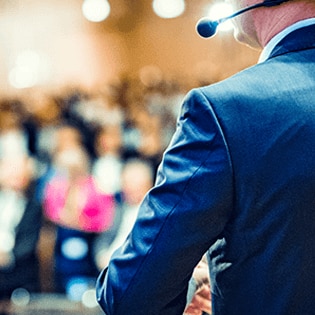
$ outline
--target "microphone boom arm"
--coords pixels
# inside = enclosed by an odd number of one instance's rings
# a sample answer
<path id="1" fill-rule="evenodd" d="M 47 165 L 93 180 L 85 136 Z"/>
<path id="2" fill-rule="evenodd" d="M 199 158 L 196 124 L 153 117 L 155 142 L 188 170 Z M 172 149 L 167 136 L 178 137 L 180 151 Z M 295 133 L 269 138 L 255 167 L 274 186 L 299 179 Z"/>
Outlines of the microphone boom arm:
<path id="1" fill-rule="evenodd" d="M 258 3 L 248 7 L 242 9 L 230 15 L 216 20 L 212 20 L 208 18 L 203 18 L 199 20 L 196 26 L 196 29 L 199 35 L 206 38 L 211 37 L 215 35 L 218 25 L 228 20 L 246 12 L 250 10 L 255 9 L 261 7 L 271 7 L 279 5 L 285 2 L 290 1 L 288 0 L 265 0 L 265 1 Z"/>
<path id="2" fill-rule="evenodd" d="M 267 6 L 265 2 L 262 2 L 242 9 L 228 16 L 221 18 L 217 20 L 218 24 L 225 22 L 225 21 L 235 17 L 248 11 L 257 8 Z"/>

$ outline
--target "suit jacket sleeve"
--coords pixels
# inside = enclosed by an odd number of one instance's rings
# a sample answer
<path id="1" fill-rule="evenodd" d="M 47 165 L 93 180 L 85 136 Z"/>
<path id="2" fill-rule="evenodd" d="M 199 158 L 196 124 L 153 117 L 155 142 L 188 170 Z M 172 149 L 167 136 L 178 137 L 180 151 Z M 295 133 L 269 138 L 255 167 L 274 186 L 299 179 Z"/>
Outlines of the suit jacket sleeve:
<path id="1" fill-rule="evenodd" d="M 232 169 L 227 147 L 222 131 L 209 102 L 198 89 L 190 92 L 184 100 L 176 131 L 169 146 L 166 150 L 159 168 L 155 185 L 146 195 L 140 207 L 137 221 L 131 233 L 125 242 L 113 255 L 109 266 L 100 274 L 97 285 L 97 299 L 107 315 L 160 314 L 182 314 L 185 306 L 188 283 L 194 267 L 223 230 L 232 209 Z"/>

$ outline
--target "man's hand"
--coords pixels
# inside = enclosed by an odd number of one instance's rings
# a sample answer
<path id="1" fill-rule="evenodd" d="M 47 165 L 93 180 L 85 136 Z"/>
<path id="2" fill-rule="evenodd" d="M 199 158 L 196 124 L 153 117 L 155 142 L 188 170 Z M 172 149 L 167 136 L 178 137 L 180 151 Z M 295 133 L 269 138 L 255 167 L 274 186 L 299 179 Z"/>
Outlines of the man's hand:
<path id="1" fill-rule="evenodd" d="M 202 260 L 195 268 L 193 273 L 193 277 L 196 283 L 197 288 L 193 298 L 191 302 L 187 307 L 184 313 L 186 315 L 200 315 L 204 312 L 211 314 L 212 311 L 211 306 L 211 298 L 210 285 L 208 267 L 206 260 Z"/>
<path id="2" fill-rule="evenodd" d="M 212 311 L 211 306 L 211 299 L 210 286 L 208 285 L 204 285 L 199 289 L 197 290 L 191 302 L 186 309 L 184 314 L 187 315 L 201 315 L 203 311 L 204 312 L 211 314 Z"/>

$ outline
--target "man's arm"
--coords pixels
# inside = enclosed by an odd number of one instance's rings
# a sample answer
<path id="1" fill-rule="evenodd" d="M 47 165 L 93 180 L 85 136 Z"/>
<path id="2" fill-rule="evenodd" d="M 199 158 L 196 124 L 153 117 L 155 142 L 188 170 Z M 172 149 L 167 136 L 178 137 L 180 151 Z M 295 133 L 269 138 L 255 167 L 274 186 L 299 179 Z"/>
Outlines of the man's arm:
<path id="1" fill-rule="evenodd" d="M 107 269 L 103 271 L 98 280 L 97 287 L 98 301 L 107 315 L 160 314 L 166 315 L 182 314 L 185 308 L 188 283 L 194 268 L 222 231 L 229 217 L 232 206 L 232 171 L 227 147 L 219 125 L 206 98 L 197 90 L 191 92 L 184 101 L 176 132 L 164 156 L 158 171 L 156 184 L 148 193 L 140 206 L 138 218 L 130 235 L 123 245 L 114 253 Z"/>

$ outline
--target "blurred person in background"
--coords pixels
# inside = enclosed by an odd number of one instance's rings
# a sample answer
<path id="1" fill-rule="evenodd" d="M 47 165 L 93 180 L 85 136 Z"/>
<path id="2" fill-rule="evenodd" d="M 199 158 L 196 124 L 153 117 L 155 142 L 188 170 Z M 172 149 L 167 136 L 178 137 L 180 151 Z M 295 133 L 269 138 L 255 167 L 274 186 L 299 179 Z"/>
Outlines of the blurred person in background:
<path id="1" fill-rule="evenodd" d="M 138 148 L 137 146 L 137 151 L 140 157 L 147 160 L 151 163 L 155 172 L 157 168 L 161 161 L 164 149 L 164 143 L 162 135 L 163 129 L 163 123 L 159 114 L 155 113 L 151 113 L 147 108 L 144 108 L 136 114 L 135 118 L 135 122 L 136 126 L 140 133 L 140 140 Z"/>
<path id="2" fill-rule="evenodd" d="M 65 293 L 71 300 L 80 300 L 84 292 L 93 286 L 97 275 L 97 268 L 94 262 L 92 250 L 94 241 L 98 234 L 111 227 L 115 213 L 115 200 L 113 195 L 107 194 L 100 190 L 91 174 L 91 166 L 90 158 L 83 146 L 76 146 L 58 151 L 54 156 L 53 165 L 54 163 L 55 173 L 48 181 L 44 191 L 43 204 L 45 217 L 55 225 L 56 231 L 56 235 L 54 251 L 54 268 L 55 290 L 60 293 Z"/>
<path id="3" fill-rule="evenodd" d="M 43 194 L 47 183 L 54 174 L 55 176 L 56 170 L 55 166 L 53 162 L 54 156 L 61 152 L 65 150 L 69 150 L 74 149 L 78 147 L 83 147 L 83 144 L 81 131 L 78 127 L 67 122 L 61 122 L 63 123 L 56 124 L 53 132 L 50 137 L 51 137 L 49 158 L 46 160 L 44 168 L 39 173 L 39 177 L 37 185 L 37 196 L 40 201 L 44 200 L 43 199 Z"/>
<path id="4" fill-rule="evenodd" d="M 160 115 L 156 113 L 152 113 L 142 104 L 134 104 L 135 106 L 129 109 L 130 116 L 127 124 L 124 129 L 124 148 L 123 155 L 125 159 L 134 158 L 139 158 L 147 160 L 152 166 L 155 173 L 162 157 L 164 147 L 163 130 L 163 122 Z"/>
<path id="5" fill-rule="evenodd" d="M 0 161 L 0 300 L 5 299 L 9 299 L 12 293 L 15 289 L 22 288 L 30 292 L 40 292 L 40 283 L 38 249 L 39 236 L 42 224 L 42 208 L 35 195 L 35 187 L 34 176 L 35 172 L 33 159 L 26 155 L 15 155 L 9 155 L 1 156 Z"/>
<path id="6" fill-rule="evenodd" d="M 101 126 L 96 134 L 95 145 L 96 158 L 93 162 L 92 169 L 92 174 L 97 182 L 99 186 L 104 192 L 109 193 L 115 195 L 119 193 L 121 189 L 121 172 L 123 164 L 122 155 L 122 132 L 121 127 L 119 123 L 111 122 Z"/>
<path id="7" fill-rule="evenodd" d="M 51 157 L 55 147 L 55 133 L 58 126 L 64 122 L 63 117 L 62 107 L 54 96 L 48 94 L 41 91 L 35 91 L 32 95 L 27 101 L 28 109 L 36 125 L 37 134 L 36 139 L 36 155 L 41 167 L 44 172 L 51 161 Z"/>
<path id="8" fill-rule="evenodd" d="M 29 154 L 35 157 L 36 153 L 36 126 L 31 116 L 28 112 L 26 106 L 22 100 L 15 98 L 4 98 L 0 100 L 0 156 L 11 154 Z"/>
<path id="9" fill-rule="evenodd" d="M 93 159 L 97 157 L 97 153 L 95 150 L 95 139 L 100 128 L 109 124 L 122 124 L 124 117 L 122 110 L 106 92 L 97 91 L 95 92 L 85 93 L 84 95 L 64 100 L 66 110 L 65 117 L 71 122 L 75 122 L 80 129 L 83 136 L 83 142 L 86 148 Z"/>
<path id="10" fill-rule="evenodd" d="M 121 175 L 121 195 L 117 207 L 115 219 L 115 223 L 113 227 L 98 237 L 94 247 L 96 263 L 99 269 L 100 270 L 107 265 L 114 250 L 120 245 L 121 245 L 131 230 L 138 213 L 138 208 L 146 192 L 152 187 L 154 179 L 154 172 L 150 163 L 145 160 L 137 158 L 133 158 L 126 161 L 123 167 Z"/>

